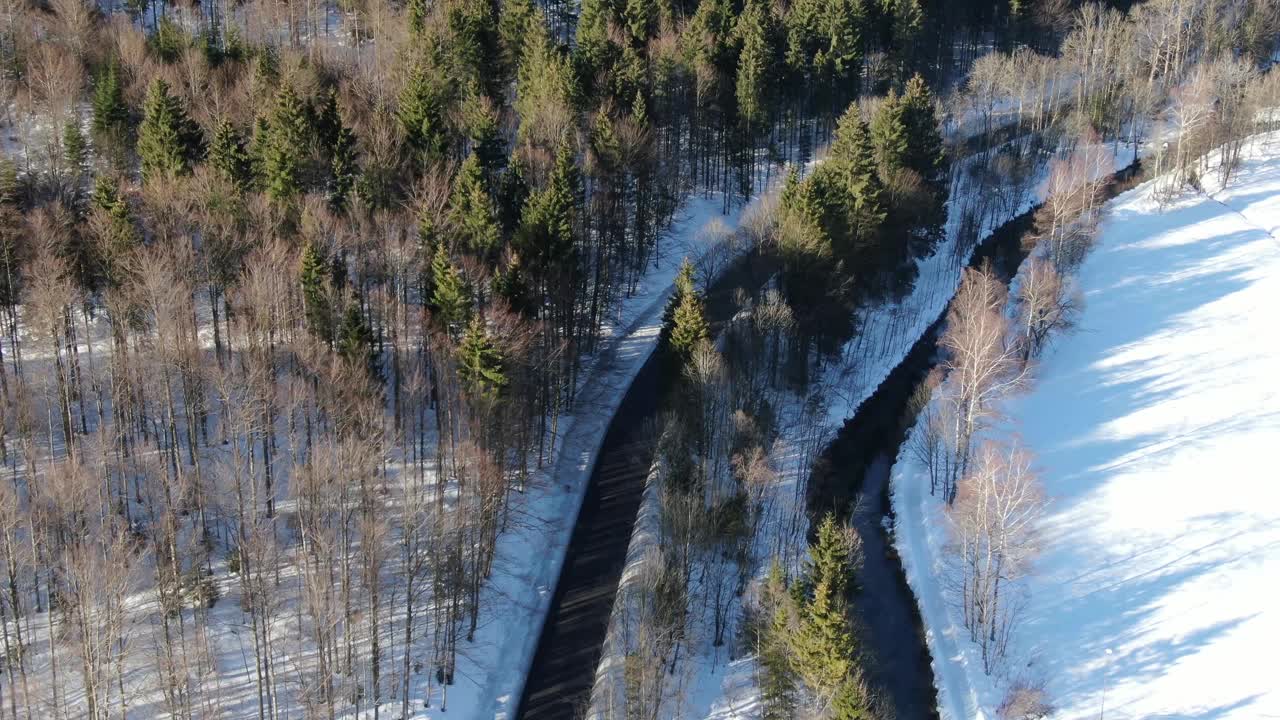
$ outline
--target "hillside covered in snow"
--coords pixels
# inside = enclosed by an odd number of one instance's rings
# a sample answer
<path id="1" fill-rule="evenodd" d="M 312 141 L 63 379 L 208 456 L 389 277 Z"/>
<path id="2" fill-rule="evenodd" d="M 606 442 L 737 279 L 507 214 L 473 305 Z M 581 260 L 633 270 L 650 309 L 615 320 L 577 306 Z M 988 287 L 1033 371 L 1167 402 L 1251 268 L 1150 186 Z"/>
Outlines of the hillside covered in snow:
<path id="1" fill-rule="evenodd" d="M 1113 200 L 1095 247 L 1077 273 L 1083 308 L 1073 332 L 1059 336 L 1033 372 L 1027 391 L 1004 400 L 995 434 L 1014 438 L 1034 456 L 1033 470 L 1044 486 L 1044 511 L 1035 528 L 1036 549 L 1011 605 L 1016 625 L 1005 660 L 988 676 L 960 616 L 952 521 L 907 443 L 893 471 L 894 538 L 928 630 L 942 718 L 994 717 L 1010 685 L 1040 686 L 1059 718 L 1280 718 L 1280 696 L 1270 658 L 1280 627 L 1273 591 L 1280 564 L 1280 498 L 1269 453 L 1280 440 L 1280 345 L 1270 313 L 1280 296 L 1280 136 L 1271 133 L 1252 140 L 1236 176 L 1225 188 L 1206 175 L 1203 188 L 1161 203 L 1151 181 Z"/>

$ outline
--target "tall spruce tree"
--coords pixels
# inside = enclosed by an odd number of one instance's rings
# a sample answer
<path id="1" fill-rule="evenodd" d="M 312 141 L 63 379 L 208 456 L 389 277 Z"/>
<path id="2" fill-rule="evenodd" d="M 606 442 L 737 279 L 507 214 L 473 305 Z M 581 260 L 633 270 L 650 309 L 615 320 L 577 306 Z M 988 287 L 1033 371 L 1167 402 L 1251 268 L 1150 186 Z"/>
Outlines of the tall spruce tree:
<path id="1" fill-rule="evenodd" d="M 361 311 L 359 302 L 353 298 L 348 304 L 340 327 L 337 334 L 337 349 L 341 357 L 352 366 L 366 369 L 372 377 L 378 377 L 377 355 L 374 343 L 374 336 Z"/>
<path id="2" fill-rule="evenodd" d="M 285 83 L 276 94 L 274 106 L 266 123 L 266 133 L 260 148 L 261 170 L 266 193 L 276 202 L 283 203 L 291 201 L 303 190 L 304 176 L 304 161 L 312 139 L 312 128 L 308 120 L 306 109 L 291 85 Z"/>
<path id="3" fill-rule="evenodd" d="M 582 0 L 576 30 L 574 61 L 580 81 L 590 95 L 597 78 L 605 75 L 620 54 L 620 49 L 610 38 L 610 26 L 616 24 L 616 14 L 610 0 Z"/>
<path id="4" fill-rule="evenodd" d="M 810 549 L 810 560 L 806 569 L 809 597 L 801 613 L 799 627 L 793 639 L 793 648 L 796 671 L 809 689 L 820 696 L 833 701 L 840 697 L 843 704 L 850 704 L 850 698 L 842 697 L 849 689 L 854 670 L 854 638 L 848 615 L 845 594 L 851 569 L 848 542 L 834 515 L 828 514 L 820 525 L 816 542 Z"/>
<path id="5" fill-rule="evenodd" d="M 486 94 L 495 97 L 500 94 L 500 84 L 502 80 L 497 9 L 498 4 L 487 0 L 447 0 L 443 3 L 445 20 L 450 40 L 444 45 L 453 70 L 451 77 L 463 80 L 465 85 L 484 87 Z"/>
<path id="6" fill-rule="evenodd" d="M 455 180 L 450 199 L 450 218 L 460 238 L 468 250 L 482 256 L 488 256 L 496 251 L 501 241 L 496 211 L 479 157 L 472 152 L 463 163 Z"/>
<path id="7" fill-rule="evenodd" d="M 463 101 L 462 110 L 472 154 L 476 156 L 484 173 L 486 182 L 489 186 L 493 185 L 506 160 L 506 154 L 499 128 L 497 112 L 492 103 L 486 96 L 474 90 L 467 94 Z"/>
<path id="8" fill-rule="evenodd" d="M 891 89 L 880 103 L 877 110 L 870 123 L 870 130 L 879 166 L 888 170 L 896 168 L 907 167 L 906 159 L 910 148 L 910 139 L 905 120 L 905 105 L 896 90 Z"/>
<path id="9" fill-rule="evenodd" d="M 859 94 L 862 60 L 862 28 L 867 18 L 863 0 L 820 0 L 816 20 L 820 49 L 815 53 L 813 62 L 818 76 L 820 95 L 832 113 Z"/>
<path id="10" fill-rule="evenodd" d="M 924 28 L 924 10 L 919 0 L 893 0 L 891 14 L 891 34 L 890 47 L 894 66 L 900 77 L 911 68 L 916 66 L 918 61 L 920 38 Z"/>
<path id="11" fill-rule="evenodd" d="M 120 192 L 116 181 L 105 175 L 98 175 L 90 199 L 91 212 L 96 213 L 99 219 L 95 222 L 97 247 L 95 253 L 99 261 L 99 273 L 109 287 L 116 288 L 123 286 L 128 276 L 131 257 L 134 250 L 141 245 L 142 239 L 126 199 Z"/>
<path id="12" fill-rule="evenodd" d="M 448 100 L 447 89 L 442 85 L 443 75 L 437 65 L 427 54 L 423 53 L 412 61 L 408 78 L 400 92 L 397 114 L 411 146 L 418 152 L 420 159 L 430 161 L 443 159 L 447 155 L 449 145 L 447 124 Z"/>
<path id="13" fill-rule="evenodd" d="M 327 196 L 331 208 L 338 211 L 345 209 L 359 173 L 356 157 L 356 137 L 351 129 L 343 125 L 340 129 L 335 142 L 331 149 L 331 153 Z"/>
<path id="14" fill-rule="evenodd" d="M 743 120 L 749 132 L 754 133 L 765 127 L 770 118 L 774 78 L 773 69 L 776 63 L 774 41 L 775 30 L 772 24 L 772 15 L 763 0 L 748 0 L 737 21 L 734 31 L 739 50 L 735 90 L 739 115 Z"/>
<path id="15" fill-rule="evenodd" d="M 513 78 L 521 64 L 528 35 L 530 29 L 536 27 L 531 23 L 538 22 L 541 26 L 541 18 L 532 0 L 508 0 L 501 4 L 498 29 L 502 63 L 502 73 L 505 80 Z M 545 25 L 535 28 L 545 34 Z"/>
<path id="16" fill-rule="evenodd" d="M 835 168 L 840 174 L 848 208 L 848 229 L 852 234 L 851 242 L 861 247 L 876 237 L 885 218 L 883 199 L 883 186 L 876 166 L 874 149 L 867 124 L 862 119 L 856 104 L 852 104 L 840 120 L 830 154 L 836 162 Z"/>
<path id="17" fill-rule="evenodd" d="M 328 171 L 325 184 L 326 196 L 331 208 L 338 212 L 344 208 L 358 173 L 356 161 L 356 139 L 354 131 L 343 122 L 335 88 L 331 88 L 322 95 L 316 111 L 314 124 L 316 137 L 328 163 Z"/>
<path id="18" fill-rule="evenodd" d="M 482 317 L 476 315 L 471 320 L 466 329 L 458 348 L 458 372 L 470 392 L 483 397 L 496 398 L 506 386 L 508 381 L 504 366 L 504 359 L 500 350 L 489 333 Z"/>
<path id="19" fill-rule="evenodd" d="M 79 211 L 82 188 L 85 173 L 88 167 L 88 145 L 80 127 L 79 117 L 73 114 L 72 119 L 65 124 L 62 139 L 63 162 L 67 176 L 66 180 L 70 204 Z"/>
<path id="20" fill-rule="evenodd" d="M 671 353 L 681 367 L 691 358 L 695 350 L 710 339 L 710 329 L 706 319 L 702 298 L 696 293 L 690 292 L 684 294 L 673 314 L 669 345 Z"/>
<path id="21" fill-rule="evenodd" d="M 503 299 L 513 311 L 523 315 L 532 317 L 536 310 L 536 306 L 531 300 L 529 287 L 518 256 L 513 254 L 508 260 L 506 264 L 495 273 L 492 283 L 492 287 L 495 295 Z"/>
<path id="22" fill-rule="evenodd" d="M 903 156 L 904 164 L 919 173 L 932 192 L 944 202 L 947 182 L 947 163 L 945 149 L 937 119 L 934 96 L 921 76 L 917 73 L 907 83 L 902 99 L 902 119 L 909 139 L 907 152 Z"/>
<path id="23" fill-rule="evenodd" d="M 209 148 L 207 160 L 211 168 L 239 191 L 243 192 L 250 189 L 252 181 L 252 166 L 243 141 L 231 123 L 226 120 L 220 120 L 217 125 Z"/>
<path id="24" fill-rule="evenodd" d="M 467 320 L 471 312 L 471 297 L 466 282 L 458 268 L 454 265 L 444 244 L 440 242 L 437 246 L 431 265 L 432 293 L 430 305 L 440 324 L 449 334 L 456 337 Z"/>
<path id="25" fill-rule="evenodd" d="M 759 665 L 761 670 L 760 680 L 763 720 L 791 720 L 795 717 L 797 705 L 795 671 L 792 665 L 790 645 L 796 621 L 794 602 L 786 586 L 786 582 L 781 563 L 775 559 L 766 578 L 763 596 L 765 601 L 766 625 L 761 629 L 757 651 Z"/>
<path id="26" fill-rule="evenodd" d="M 428 11 L 426 0 L 407 0 L 405 7 L 405 14 L 410 32 L 414 35 L 418 35 L 422 33 L 424 29 Z"/>
<path id="27" fill-rule="evenodd" d="M 115 55 L 100 69 L 95 78 L 92 104 L 93 122 L 92 126 L 94 134 L 100 137 L 117 136 L 123 132 L 128 122 L 129 114 L 121 81 L 119 63 Z"/>
<path id="28" fill-rule="evenodd" d="M 202 150 L 198 127 L 189 119 L 179 99 L 170 93 L 168 84 L 158 76 L 149 87 L 143 108 L 143 118 L 138 130 L 137 150 L 141 163 L 141 169 L 144 180 L 182 175 L 189 172 L 193 163 L 199 156 Z"/>
<path id="29" fill-rule="evenodd" d="M 325 282 L 330 269 L 327 260 L 312 242 L 308 242 L 303 249 L 300 273 L 300 282 L 307 328 L 316 337 L 332 347 L 334 342 L 333 321 L 333 310 L 328 287 Z"/>
<path id="30" fill-rule="evenodd" d="M 665 346 L 670 343 L 675 324 L 675 319 L 678 308 L 685 303 L 686 297 L 697 295 L 694 273 L 694 267 L 689 259 L 685 256 L 675 279 L 673 293 L 665 305 L 659 339 L 660 346 Z"/>
<path id="31" fill-rule="evenodd" d="M 553 268 L 575 262 L 573 255 L 575 246 L 574 229 L 575 218 L 580 200 L 580 177 L 568 142 L 563 142 L 558 151 L 554 170 L 546 188 L 532 196 L 525 205 L 516 239 L 518 249 L 535 273 L 545 278 L 553 272 Z"/>
<path id="32" fill-rule="evenodd" d="M 19 301 L 21 294 L 21 276 L 23 249 L 23 241 L 26 236 L 23 226 L 19 199 L 17 169 L 13 161 L 6 156 L 0 156 L 0 308 L 11 308 Z"/>

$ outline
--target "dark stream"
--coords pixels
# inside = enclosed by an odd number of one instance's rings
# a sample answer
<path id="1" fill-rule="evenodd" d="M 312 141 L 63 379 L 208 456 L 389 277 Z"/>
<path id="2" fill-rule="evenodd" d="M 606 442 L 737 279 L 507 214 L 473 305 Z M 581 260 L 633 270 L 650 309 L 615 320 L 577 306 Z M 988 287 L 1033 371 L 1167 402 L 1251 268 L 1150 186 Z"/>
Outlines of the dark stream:
<path id="1" fill-rule="evenodd" d="M 915 600 L 884 525 L 885 518 L 892 519 L 887 481 L 905 435 L 915 421 L 909 402 L 915 390 L 937 363 L 937 345 L 947 312 L 946 307 L 889 375 L 843 426 L 815 466 L 809 489 L 809 517 L 817 519 L 829 511 L 848 519 L 862 541 L 864 563 L 850 599 L 855 618 L 862 629 L 863 652 L 871 684 L 898 720 L 937 718 L 936 692 L 923 627 Z M 1025 256 L 1020 241 L 1032 225 L 1035 208 L 1003 224 L 976 248 L 969 266 L 978 267 L 987 262 L 1006 281 L 1013 276 Z M 1116 173 L 1103 194 L 1106 200 L 1132 186 L 1139 169 L 1136 164 Z"/>

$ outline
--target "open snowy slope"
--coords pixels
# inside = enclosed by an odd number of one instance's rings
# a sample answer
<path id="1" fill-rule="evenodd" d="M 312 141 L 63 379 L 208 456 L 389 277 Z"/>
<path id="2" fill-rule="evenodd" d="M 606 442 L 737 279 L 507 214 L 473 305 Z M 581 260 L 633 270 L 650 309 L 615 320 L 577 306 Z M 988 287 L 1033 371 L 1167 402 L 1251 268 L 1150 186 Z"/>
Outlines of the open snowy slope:
<path id="1" fill-rule="evenodd" d="M 1059 338 L 1039 369 L 1031 392 L 1005 404 L 1010 426 L 1036 455 L 1050 504 L 1041 528 L 1043 550 L 1032 571 L 1006 675 L 1043 681 L 1060 718 L 1280 718 L 1280 691 L 1272 658 L 1280 632 L 1280 609 L 1275 598 L 1280 570 L 1280 491 L 1272 453 L 1280 446 L 1280 342 L 1275 314 L 1280 302 L 1280 226 L 1280 155 L 1260 139 L 1229 188 L 1210 187 L 1160 209 L 1148 183 L 1118 198 L 1079 277 L 1086 304 L 1076 333 Z M 992 717 L 1000 699 L 959 622 L 941 555 L 947 533 L 939 501 L 928 494 L 928 481 L 904 452 L 894 472 L 897 542 L 929 631 L 944 718 Z"/>

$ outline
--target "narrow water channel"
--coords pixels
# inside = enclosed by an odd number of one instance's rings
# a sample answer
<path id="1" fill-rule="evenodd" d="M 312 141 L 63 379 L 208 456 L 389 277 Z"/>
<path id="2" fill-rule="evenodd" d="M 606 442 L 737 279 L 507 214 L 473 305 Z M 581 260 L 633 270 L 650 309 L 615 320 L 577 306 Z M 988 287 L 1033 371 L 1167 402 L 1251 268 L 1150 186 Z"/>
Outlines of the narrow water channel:
<path id="1" fill-rule="evenodd" d="M 892 511 L 889 500 L 889 477 L 907 431 L 915 421 L 909 402 L 915 390 L 937 363 L 937 345 L 947 313 L 946 307 L 912 347 L 907 355 L 843 426 L 816 465 L 810 482 L 809 507 L 811 520 L 831 511 L 848 520 L 861 539 L 864 557 L 850 600 L 855 619 L 862 629 L 862 651 L 873 690 L 880 695 L 896 720 L 936 719 L 938 715 L 930 658 L 919 611 L 886 527 L 892 527 Z M 1003 224 L 977 247 L 969 264 L 972 268 L 988 263 L 1006 281 L 1014 275 L 1025 256 L 1020 240 L 1032 225 L 1034 209 Z M 1116 174 L 1105 188 L 1104 199 L 1109 199 L 1133 185 L 1140 170 L 1136 163 Z"/>

